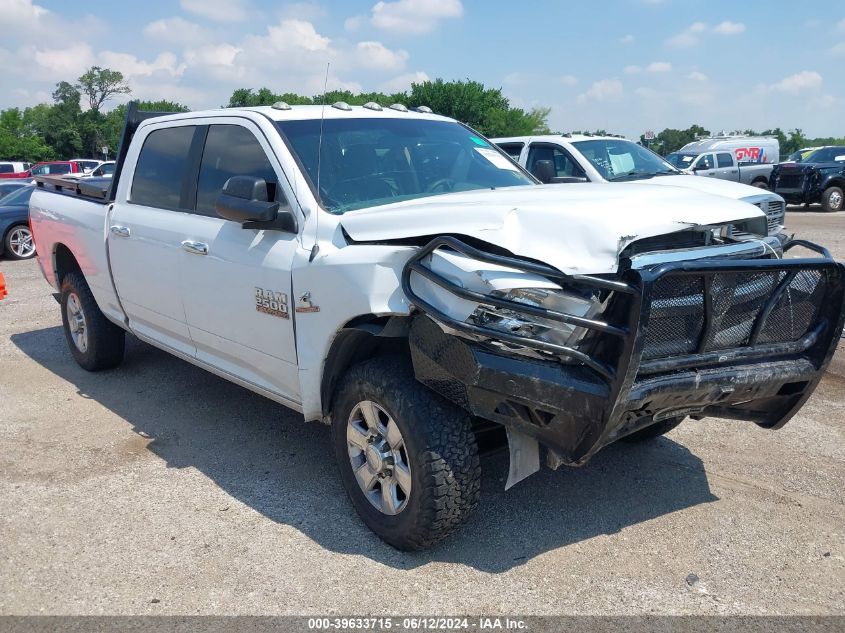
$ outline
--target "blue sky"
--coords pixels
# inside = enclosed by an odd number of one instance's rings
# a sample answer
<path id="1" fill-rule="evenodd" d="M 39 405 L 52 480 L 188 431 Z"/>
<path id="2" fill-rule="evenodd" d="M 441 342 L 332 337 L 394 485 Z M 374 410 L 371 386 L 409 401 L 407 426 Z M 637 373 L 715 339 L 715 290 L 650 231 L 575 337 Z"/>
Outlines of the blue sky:
<path id="1" fill-rule="evenodd" d="M 235 87 L 251 87 L 313 94 L 321 91 L 327 62 L 331 62 L 329 87 L 357 90 L 404 90 L 414 81 L 427 78 L 474 79 L 503 90 L 515 106 L 551 106 L 550 126 L 560 131 L 603 128 L 628 135 L 698 123 L 714 131 L 750 128 L 799 127 L 812 136 L 845 135 L 845 4 L 839 0 L 743 0 L 612 0 L 608 2 L 471 0 L 419 0 L 279 2 L 264 0 L 148 0 L 142 3 L 89 0 L 80 3 L 55 0 L 0 0 L 0 68 L 0 108 L 47 102 L 56 81 L 73 79 L 94 63 L 123 71 L 138 98 L 176 100 L 196 109 L 223 105 Z"/>

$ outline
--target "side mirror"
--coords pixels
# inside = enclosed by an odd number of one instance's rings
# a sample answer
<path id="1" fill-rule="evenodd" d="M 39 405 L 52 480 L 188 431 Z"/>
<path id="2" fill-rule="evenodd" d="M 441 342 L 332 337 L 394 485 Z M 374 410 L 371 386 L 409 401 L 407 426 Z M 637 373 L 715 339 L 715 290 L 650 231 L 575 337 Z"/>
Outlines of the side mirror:
<path id="1" fill-rule="evenodd" d="M 227 180 L 215 203 L 215 209 L 218 215 L 225 219 L 241 223 L 243 228 L 256 229 L 271 229 L 282 230 L 295 233 L 297 229 L 296 219 L 290 209 L 280 210 L 281 204 L 277 201 L 268 201 L 268 185 L 264 179 L 248 176 L 233 176 Z"/>
<path id="2" fill-rule="evenodd" d="M 551 183 L 553 178 L 555 177 L 555 171 L 553 163 L 551 160 L 539 160 L 534 163 L 532 170 L 532 173 L 541 183 L 546 184 Z"/>
<path id="3" fill-rule="evenodd" d="M 712 169 L 711 168 L 708 164 L 700 163 L 692 167 L 694 172 L 706 170 Z"/>

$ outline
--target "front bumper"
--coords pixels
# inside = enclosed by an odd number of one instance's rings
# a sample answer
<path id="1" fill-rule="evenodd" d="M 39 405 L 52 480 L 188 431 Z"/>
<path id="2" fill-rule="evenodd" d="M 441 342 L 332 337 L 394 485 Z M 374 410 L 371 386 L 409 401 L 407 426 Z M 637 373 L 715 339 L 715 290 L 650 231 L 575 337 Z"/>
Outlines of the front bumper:
<path id="1" fill-rule="evenodd" d="M 602 284 L 612 296 L 602 321 L 580 323 L 592 332 L 582 349 L 540 350 L 551 353 L 547 361 L 509 353 L 492 344 L 500 334 L 450 319 L 414 293 L 409 279 L 422 268 L 421 259 L 439 247 L 452 248 L 497 263 L 538 273 L 540 265 L 482 253 L 450 238 L 437 238 L 410 261 L 403 277 L 404 290 L 421 313 L 413 321 L 409 338 L 416 376 L 420 381 L 473 414 L 527 434 L 554 451 L 559 462 L 574 465 L 583 464 L 603 446 L 662 419 L 687 416 L 714 416 L 752 421 L 765 428 L 779 428 L 791 418 L 813 392 L 833 354 L 843 326 L 843 299 L 845 295 L 845 267 L 833 261 L 824 249 L 810 245 L 826 256 L 812 259 L 679 262 L 625 273 L 617 280 L 566 277 L 566 283 Z M 667 313 L 668 289 L 679 284 L 687 289 L 675 311 Z M 691 316 L 689 299 L 692 295 L 701 298 L 701 317 Z M 818 280 L 814 290 L 806 292 L 801 303 L 797 289 L 809 279 Z M 560 280 L 567 276 L 546 268 L 548 277 Z M 743 332 L 735 320 L 745 314 L 748 323 Z M 732 293 L 724 292 L 725 279 L 733 279 Z M 736 305 L 724 305 L 723 298 L 728 295 L 736 298 Z M 452 290 L 464 297 L 466 291 L 453 286 Z M 696 295 L 688 288 L 701 283 Z"/>

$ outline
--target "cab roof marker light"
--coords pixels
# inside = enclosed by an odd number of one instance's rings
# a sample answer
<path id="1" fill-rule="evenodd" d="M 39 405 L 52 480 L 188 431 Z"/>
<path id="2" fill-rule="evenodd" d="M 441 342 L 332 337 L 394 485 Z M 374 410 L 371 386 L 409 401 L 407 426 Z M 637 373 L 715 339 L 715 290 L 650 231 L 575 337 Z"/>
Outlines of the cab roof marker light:
<path id="1" fill-rule="evenodd" d="M 404 105 L 399 103 L 395 103 L 391 105 L 390 104 L 389 108 L 396 111 L 403 112 L 408 112 L 408 108 Z"/>
<path id="2" fill-rule="evenodd" d="M 375 102 L 370 101 L 372 102 L 368 102 L 363 105 L 364 108 L 376 111 L 382 111 L 383 109 L 381 105 Z"/>
<path id="3" fill-rule="evenodd" d="M 352 107 L 347 103 L 343 101 L 339 101 L 334 103 L 331 107 L 344 111 L 351 111 Z"/>
<path id="4" fill-rule="evenodd" d="M 279 101 L 274 103 L 273 103 L 271 107 L 276 110 L 281 110 L 285 111 L 290 110 L 292 109 L 290 105 L 287 103 L 283 101 Z"/>
<path id="5" fill-rule="evenodd" d="M 427 106 L 422 105 L 412 108 L 416 112 L 421 113 L 432 114 L 433 113 L 432 109 Z"/>

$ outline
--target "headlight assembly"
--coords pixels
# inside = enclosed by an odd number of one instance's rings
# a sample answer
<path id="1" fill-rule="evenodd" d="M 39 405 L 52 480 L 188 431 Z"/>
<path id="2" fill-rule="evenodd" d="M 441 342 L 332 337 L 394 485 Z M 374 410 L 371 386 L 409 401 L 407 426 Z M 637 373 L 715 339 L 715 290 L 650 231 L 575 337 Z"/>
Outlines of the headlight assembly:
<path id="1" fill-rule="evenodd" d="M 548 318 L 537 314 L 528 314 L 520 310 L 480 304 L 466 321 L 470 323 L 508 334 L 544 341 L 555 345 L 572 347 L 582 338 L 586 329 L 555 318 L 550 314 Z M 515 288 L 506 290 L 495 290 L 489 294 L 494 297 L 537 308 L 550 312 L 585 318 L 593 318 L 601 308 L 601 303 L 596 295 L 585 297 L 558 290 L 542 288 Z"/>

